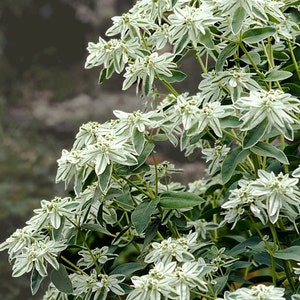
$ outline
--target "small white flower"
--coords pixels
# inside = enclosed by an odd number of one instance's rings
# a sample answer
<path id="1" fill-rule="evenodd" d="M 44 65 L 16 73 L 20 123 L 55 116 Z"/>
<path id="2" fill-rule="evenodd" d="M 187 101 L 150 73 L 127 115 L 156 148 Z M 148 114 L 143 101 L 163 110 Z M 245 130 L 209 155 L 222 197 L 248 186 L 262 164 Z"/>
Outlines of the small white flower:
<path id="1" fill-rule="evenodd" d="M 258 179 L 250 184 L 251 191 L 251 195 L 257 197 L 265 203 L 268 216 L 270 222 L 274 224 L 278 219 L 280 213 L 286 216 L 292 221 L 294 221 L 296 217 L 300 212 L 300 192 L 297 186 L 298 179 L 294 178 L 289 178 L 288 174 L 283 174 L 281 173 L 276 176 L 273 172 L 270 173 L 263 170 L 258 170 Z"/>
<path id="2" fill-rule="evenodd" d="M 240 98 L 235 104 L 236 108 L 240 109 L 242 115 L 240 119 L 244 122 L 241 126 L 242 131 L 250 130 L 254 128 L 267 118 L 268 124 L 265 132 L 270 132 L 274 127 L 288 139 L 293 141 L 293 132 L 292 125 L 298 122 L 297 113 L 300 112 L 299 106 L 300 104 L 300 100 L 289 94 L 285 93 L 280 90 L 260 91 L 251 90 L 249 96 Z"/>
<path id="3" fill-rule="evenodd" d="M 199 259 L 198 261 L 184 262 L 181 266 L 177 266 L 175 270 L 175 275 L 176 279 L 175 280 L 174 285 L 179 296 L 178 299 L 183 300 L 190 300 L 190 290 L 196 287 L 203 292 L 206 292 L 207 290 L 206 282 L 203 279 L 204 275 L 210 272 L 211 268 L 207 266 L 203 259 Z"/>
<path id="4" fill-rule="evenodd" d="M 74 201 L 69 197 L 63 197 L 65 198 L 56 197 L 50 201 L 45 200 L 41 200 L 41 208 L 35 209 L 34 211 L 35 215 L 26 223 L 38 228 L 45 227 L 50 224 L 53 228 L 57 229 L 59 228 L 64 217 L 72 217 L 75 210 L 78 205 L 78 203 Z"/>
<path id="5" fill-rule="evenodd" d="M 126 71 L 124 75 L 125 79 L 123 83 L 123 90 L 128 89 L 133 83 L 137 82 L 137 90 L 139 87 L 140 82 L 142 82 L 142 90 L 144 94 L 148 95 L 152 87 L 155 78 L 162 76 L 171 77 L 172 75 L 171 69 L 174 69 L 178 66 L 173 61 L 174 57 L 174 53 L 164 53 L 160 55 L 156 52 L 150 54 L 142 57 L 138 57 L 125 68 Z"/>
<path id="6" fill-rule="evenodd" d="M 126 299 L 127 300 L 143 299 L 144 300 L 157 300 L 164 299 L 169 296 L 173 299 L 174 296 L 177 296 L 174 286 L 174 279 L 175 281 L 174 271 L 176 267 L 176 262 L 170 262 L 166 263 L 160 262 L 149 271 L 149 274 L 144 275 L 140 277 L 134 275 L 131 279 L 134 288 L 129 294 Z"/>
<path id="7" fill-rule="evenodd" d="M 208 166 L 207 169 L 208 174 L 213 175 L 217 170 L 220 166 L 224 158 L 230 150 L 230 148 L 225 145 L 221 145 L 217 141 L 215 147 L 202 149 L 202 154 L 204 154 L 206 158 L 206 162 L 212 161 L 211 162 Z"/>
<path id="8" fill-rule="evenodd" d="M 35 241 L 30 245 L 22 249 L 22 252 L 15 257 L 15 261 L 13 267 L 13 272 L 12 276 L 17 277 L 29 272 L 33 269 L 36 269 L 41 276 L 43 277 L 47 276 L 47 268 L 48 262 L 53 268 L 58 269 L 59 265 L 57 258 L 58 254 L 68 246 L 63 242 L 49 240 L 51 239 L 47 238 L 43 240 Z"/>
<path id="9" fill-rule="evenodd" d="M 224 300 L 246 300 L 244 299 L 251 300 L 285 300 L 284 293 L 284 288 L 279 288 L 272 285 L 270 286 L 266 286 L 262 284 L 257 285 L 250 288 L 240 288 L 233 292 L 230 292 L 226 291 L 224 295 Z"/>
<path id="10" fill-rule="evenodd" d="M 79 259 L 77 263 L 78 267 L 83 267 L 84 269 L 92 267 L 94 264 L 96 260 L 98 264 L 103 265 L 109 260 L 111 260 L 118 256 L 117 255 L 117 254 L 110 253 L 108 252 L 109 248 L 106 246 L 101 247 L 103 248 L 97 248 L 89 250 L 85 250 L 85 249 L 79 251 L 78 254 L 83 257 Z"/>
<path id="11" fill-rule="evenodd" d="M 170 22 L 170 30 L 169 34 L 171 42 L 175 47 L 175 52 L 181 52 L 184 47 L 191 42 L 195 48 L 200 41 L 201 44 L 200 34 L 205 35 L 207 28 L 211 25 L 215 24 L 220 18 L 213 16 L 210 5 L 206 5 L 205 2 L 202 2 L 199 7 L 189 6 L 186 5 L 182 8 L 175 8 L 173 13 L 168 18 Z"/>
<path id="12" fill-rule="evenodd" d="M 101 299 L 106 299 L 107 295 L 109 291 L 119 296 L 125 293 L 120 284 L 125 278 L 125 276 L 121 274 L 115 274 L 111 275 L 101 274 L 98 275 L 95 269 L 92 269 L 90 274 L 82 273 L 84 274 L 78 274 L 74 273 L 70 276 L 73 286 L 74 290 L 73 294 L 77 296 L 84 297 L 83 299 L 95 299 L 93 300 L 99 299 L 99 295 L 103 295 Z"/>

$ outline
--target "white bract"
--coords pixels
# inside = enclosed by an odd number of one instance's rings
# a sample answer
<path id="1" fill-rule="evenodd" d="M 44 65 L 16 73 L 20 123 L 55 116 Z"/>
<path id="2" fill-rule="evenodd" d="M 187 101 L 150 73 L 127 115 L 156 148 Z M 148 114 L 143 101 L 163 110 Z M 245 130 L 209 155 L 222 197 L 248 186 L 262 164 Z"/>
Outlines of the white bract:
<path id="1" fill-rule="evenodd" d="M 266 133 L 270 132 L 274 127 L 288 139 L 293 140 L 293 132 L 292 125 L 298 122 L 297 116 L 296 114 L 300 112 L 299 108 L 300 102 L 298 99 L 289 94 L 281 92 L 281 90 L 259 91 L 251 90 L 249 96 L 240 98 L 235 104 L 236 107 L 241 110 L 242 115 L 240 119 L 244 122 L 241 126 L 241 130 L 251 130 L 267 119 Z"/>
<path id="2" fill-rule="evenodd" d="M 18 229 L 0 245 L 0 251 L 6 250 L 15 277 L 31 272 L 31 290 L 34 295 L 48 273 L 51 282 L 42 300 L 122 300 L 189 300 L 193 299 L 252 300 L 267 300 L 300 299 L 299 260 L 300 193 L 299 186 L 300 170 L 299 147 L 300 113 L 299 14 L 300 8 L 299 1 L 285 0 L 137 0 L 130 10 L 112 18 L 112 24 L 98 41 L 88 43 L 85 68 L 100 68 L 99 84 L 104 83 L 114 75 L 120 77 L 123 91 L 133 88 L 143 99 L 143 106 L 130 113 L 114 108 L 114 119 L 103 122 L 89 121 L 81 126 L 70 149 L 64 149 L 58 161 L 56 182 L 64 182 L 69 195 L 42 201 L 23 229 Z M 182 159 L 180 168 L 176 167 L 178 151 L 182 152 L 192 161 L 196 159 L 191 177 L 183 172 L 187 162 Z"/>

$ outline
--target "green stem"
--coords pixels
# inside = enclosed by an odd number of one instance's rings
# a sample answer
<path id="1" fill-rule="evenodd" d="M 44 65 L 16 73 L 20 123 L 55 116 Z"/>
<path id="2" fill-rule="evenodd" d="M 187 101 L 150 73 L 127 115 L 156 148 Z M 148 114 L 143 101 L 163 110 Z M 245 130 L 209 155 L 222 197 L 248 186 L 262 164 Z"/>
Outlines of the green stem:
<path id="1" fill-rule="evenodd" d="M 69 260 L 63 256 L 60 256 L 60 258 L 70 266 L 73 268 L 71 268 L 66 266 L 67 269 L 68 267 L 68 269 L 78 273 L 81 274 L 87 274 L 84 271 L 74 264 Z"/>
<path id="2" fill-rule="evenodd" d="M 255 221 L 250 213 L 248 213 L 248 215 L 254 228 L 264 243 L 266 247 L 268 254 L 269 252 L 271 263 L 271 267 L 272 283 L 275 287 L 276 285 L 277 279 L 277 275 L 276 271 L 274 255 L 274 249 L 271 249 L 271 248 L 265 237 L 263 235 L 260 230 L 257 226 Z M 275 248 L 274 246 L 273 248 Z M 272 229 L 271 230 L 272 232 Z"/>
<path id="3" fill-rule="evenodd" d="M 295 292 L 295 289 L 294 282 L 291 276 L 292 272 L 292 269 L 289 263 L 289 261 L 285 260 L 283 260 L 283 264 L 286 276 L 291 288 L 292 288 L 293 292 Z M 276 244 L 278 248 L 279 250 L 280 248 L 280 243 L 277 234 L 274 224 L 270 223 L 269 226 L 271 230 L 272 236 L 275 245 Z M 275 253 L 276 249 L 274 246 L 274 251 Z"/>
<path id="4" fill-rule="evenodd" d="M 201 57 L 199 53 L 195 50 L 196 52 L 196 58 L 201 68 L 203 73 L 207 73 L 207 69 L 203 62 Z"/>
<path id="5" fill-rule="evenodd" d="M 155 194 L 156 198 L 158 194 L 158 188 L 159 180 L 158 175 L 157 160 L 155 155 L 153 151 L 152 154 L 151 154 L 154 166 L 155 172 Z"/>
<path id="6" fill-rule="evenodd" d="M 263 74 L 263 72 L 262 74 L 254 61 L 246 48 L 242 42 L 240 42 L 239 45 L 242 50 L 245 54 L 250 62 L 252 66 L 260 78 L 265 84 L 268 89 L 269 89 L 269 87 L 267 83 L 265 82 L 265 78 Z"/>
<path id="7" fill-rule="evenodd" d="M 288 42 L 288 46 L 291 57 L 296 71 L 298 79 L 300 80 L 300 69 L 295 56 L 294 53 L 293 48 L 291 42 Z"/>
<path id="8" fill-rule="evenodd" d="M 163 80 L 161 81 L 164 85 L 173 95 L 177 97 L 179 94 L 171 84 Z"/>

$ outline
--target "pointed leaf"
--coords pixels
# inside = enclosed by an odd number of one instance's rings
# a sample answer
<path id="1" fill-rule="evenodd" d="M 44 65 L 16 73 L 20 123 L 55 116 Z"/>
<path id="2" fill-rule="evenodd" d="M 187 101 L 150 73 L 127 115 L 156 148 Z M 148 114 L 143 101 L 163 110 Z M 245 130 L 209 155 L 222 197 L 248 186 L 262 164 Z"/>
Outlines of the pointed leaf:
<path id="1" fill-rule="evenodd" d="M 169 70 L 172 72 L 172 76 L 166 76 L 161 74 L 159 75 L 159 79 L 169 83 L 180 82 L 184 80 L 187 76 L 184 72 L 176 70 Z"/>
<path id="2" fill-rule="evenodd" d="M 112 173 L 113 166 L 112 162 L 111 164 L 107 165 L 104 172 L 98 176 L 99 178 L 99 186 L 101 191 L 104 192 L 106 191 L 109 185 Z"/>
<path id="3" fill-rule="evenodd" d="M 205 29 L 205 34 L 201 34 L 203 33 L 199 32 L 199 37 L 200 43 L 202 43 L 207 49 L 212 50 L 213 50 L 215 46 L 212 39 L 210 30 L 209 29 Z"/>
<path id="4" fill-rule="evenodd" d="M 156 198 L 156 199 L 148 201 L 144 201 L 139 204 L 135 209 L 132 214 L 131 217 L 132 222 L 138 234 L 141 234 L 146 228 L 150 222 L 151 217 L 155 210 L 159 202 L 159 198 Z"/>
<path id="5" fill-rule="evenodd" d="M 98 83 L 101 84 L 103 83 L 106 78 L 107 70 L 105 67 L 104 69 L 103 69 L 100 71 Z"/>
<path id="6" fill-rule="evenodd" d="M 286 156 L 283 151 L 282 151 L 271 144 L 263 142 L 258 142 L 254 147 L 250 148 L 250 151 L 258 155 L 263 156 L 270 157 L 274 158 L 284 164 L 288 166 L 289 162 Z"/>
<path id="7" fill-rule="evenodd" d="M 63 293 L 69 294 L 73 292 L 72 282 L 71 281 L 69 277 L 65 267 L 63 264 L 59 264 L 59 269 L 57 270 L 54 269 L 51 273 L 51 280 L 54 285 L 57 289 Z"/>
<path id="8" fill-rule="evenodd" d="M 284 80 L 294 75 L 293 74 L 293 73 L 287 71 L 277 70 L 272 70 L 267 76 L 265 79 L 265 81 L 270 82 L 275 81 L 279 81 Z"/>
<path id="9" fill-rule="evenodd" d="M 146 141 L 144 133 L 139 131 L 136 127 L 133 132 L 133 134 L 132 139 L 135 150 L 136 150 L 137 154 L 141 154 L 142 151 L 144 147 L 145 141 Z"/>
<path id="10" fill-rule="evenodd" d="M 202 203 L 206 201 L 202 198 L 192 193 L 188 192 L 165 192 L 160 195 L 160 198 L 159 205 L 165 208 L 172 209 L 190 208 L 194 206 L 202 204 Z"/>
<path id="11" fill-rule="evenodd" d="M 231 24 L 232 32 L 236 35 L 240 30 L 243 24 L 243 22 L 245 18 L 246 13 L 244 8 L 242 7 L 244 6 L 239 6 L 235 11 L 232 18 Z"/>
<path id="12" fill-rule="evenodd" d="M 252 43 L 257 43 L 263 40 L 268 37 L 272 36 L 276 31 L 275 28 L 271 27 L 266 27 L 262 28 L 256 28 L 250 29 L 243 33 L 242 39 L 245 43 L 254 44 Z"/>
<path id="13" fill-rule="evenodd" d="M 268 123 L 268 119 L 265 119 L 258 125 L 254 128 L 248 131 L 245 136 L 243 140 L 243 147 L 244 149 L 248 149 L 252 147 L 257 144 L 264 135 L 265 134 Z"/>
<path id="14" fill-rule="evenodd" d="M 126 277 L 130 277 L 134 272 L 141 270 L 143 270 L 146 266 L 145 264 L 130 262 L 128 263 L 126 263 L 118 265 L 110 274 L 110 275 L 115 274 L 122 274 L 126 276 Z"/>
<path id="15" fill-rule="evenodd" d="M 222 182 L 225 184 L 230 180 L 238 164 L 244 160 L 250 152 L 250 151 L 246 149 L 242 149 L 241 147 L 238 147 L 228 153 L 224 160 L 221 168 L 221 172 Z"/>
<path id="16" fill-rule="evenodd" d="M 299 261 L 300 246 L 291 246 L 291 247 L 281 250 L 276 251 L 274 255 L 274 257 L 284 260 L 290 260 Z"/>
<path id="17" fill-rule="evenodd" d="M 235 43 L 230 43 L 223 49 L 219 55 L 216 63 L 216 67 L 215 67 L 217 72 L 223 71 L 222 70 L 227 58 L 231 56 L 235 53 L 237 48 L 237 44 Z"/>
<path id="18" fill-rule="evenodd" d="M 33 269 L 31 275 L 31 289 L 32 295 L 35 295 L 39 288 L 41 283 L 45 277 L 41 276 L 37 270 L 35 269 Z"/>
<path id="19" fill-rule="evenodd" d="M 81 228 L 84 229 L 97 232 L 106 234 L 107 235 L 114 236 L 114 235 L 110 233 L 107 229 L 98 224 L 94 224 L 84 223 L 86 224 L 82 224 Z"/>

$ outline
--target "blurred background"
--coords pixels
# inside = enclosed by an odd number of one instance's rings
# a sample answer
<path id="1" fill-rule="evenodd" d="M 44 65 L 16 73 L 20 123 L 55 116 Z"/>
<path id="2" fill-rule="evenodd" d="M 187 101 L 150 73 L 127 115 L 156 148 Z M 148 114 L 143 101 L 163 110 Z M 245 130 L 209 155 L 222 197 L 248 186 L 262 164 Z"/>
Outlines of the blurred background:
<path id="1" fill-rule="evenodd" d="M 90 121 L 103 122 L 113 117 L 112 109 L 131 111 L 142 107 L 141 100 L 136 97 L 134 89 L 125 92 L 121 92 L 122 78 L 114 77 L 100 86 L 97 84 L 99 69 L 84 70 L 84 64 L 87 54 L 86 48 L 89 41 L 97 42 L 99 35 L 104 37 L 105 30 L 112 24 L 110 18 L 115 15 L 120 15 L 129 9 L 135 1 L 131 0 L 24 0 L 20 1 L 0 0 L 0 139 L 1 143 L 0 158 L 0 242 L 2 242 L 18 228 L 23 226 L 32 214 L 32 210 L 38 207 L 41 199 L 51 200 L 55 196 L 63 196 L 65 192 L 62 184 L 55 184 L 56 160 L 60 157 L 62 148 L 70 149 L 80 124 Z M 31 296 L 28 277 L 12 278 L 7 254 L 3 251 L 0 255 L 0 299 L 11 300 L 19 300 L 40 299 L 46 287 L 46 282 L 39 294 Z M 167 157 L 170 162 L 179 160 L 179 167 L 184 167 L 186 172 L 182 180 L 186 181 L 191 178 L 198 178 L 203 169 L 202 165 L 195 164 L 191 166 L 180 159 Z"/>

